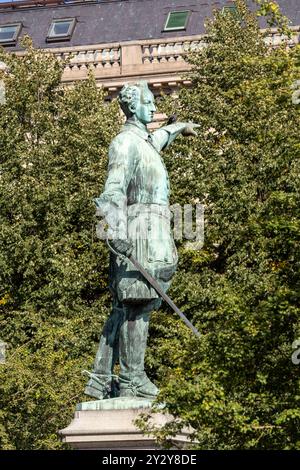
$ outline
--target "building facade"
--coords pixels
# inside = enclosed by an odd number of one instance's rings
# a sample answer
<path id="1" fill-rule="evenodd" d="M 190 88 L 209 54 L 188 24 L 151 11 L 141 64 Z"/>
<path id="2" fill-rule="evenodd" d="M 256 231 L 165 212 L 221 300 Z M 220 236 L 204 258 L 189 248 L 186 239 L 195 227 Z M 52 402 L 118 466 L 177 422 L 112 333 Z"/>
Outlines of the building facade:
<path id="1" fill-rule="evenodd" d="M 91 67 L 98 83 L 106 89 L 110 96 L 114 96 L 124 83 L 143 79 L 147 80 L 155 94 L 163 89 L 167 93 L 174 91 L 180 86 L 189 86 L 189 80 L 183 77 L 189 68 L 185 58 L 188 51 L 201 47 L 205 39 L 205 19 L 213 16 L 213 9 L 234 9 L 234 0 L 86 0 L 16 0 L 11 2 L 0 3 L 0 45 L 10 50 L 22 55 L 20 40 L 24 35 L 29 35 L 32 39 L 35 47 L 51 51 L 61 59 L 69 59 L 70 63 L 65 68 L 62 81 L 69 83 L 86 78 Z M 300 20 L 300 0 L 277 0 L 283 11 L 291 20 L 294 31 L 292 42 L 299 42 Z M 270 44 L 276 44 L 281 39 L 275 30 L 269 38 Z"/>

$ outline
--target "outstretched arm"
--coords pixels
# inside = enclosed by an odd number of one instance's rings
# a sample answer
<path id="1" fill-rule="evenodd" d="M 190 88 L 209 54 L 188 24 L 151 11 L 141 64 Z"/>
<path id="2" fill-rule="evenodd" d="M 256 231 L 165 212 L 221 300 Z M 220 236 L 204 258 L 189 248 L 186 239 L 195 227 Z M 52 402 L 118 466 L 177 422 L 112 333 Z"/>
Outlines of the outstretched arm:
<path id="1" fill-rule="evenodd" d="M 179 122 L 177 123 L 171 124 L 164 126 L 157 130 L 153 132 L 153 139 L 156 146 L 159 151 L 169 146 L 175 139 L 175 138 L 181 134 L 185 136 L 198 135 L 194 129 L 201 126 L 191 123 Z"/>

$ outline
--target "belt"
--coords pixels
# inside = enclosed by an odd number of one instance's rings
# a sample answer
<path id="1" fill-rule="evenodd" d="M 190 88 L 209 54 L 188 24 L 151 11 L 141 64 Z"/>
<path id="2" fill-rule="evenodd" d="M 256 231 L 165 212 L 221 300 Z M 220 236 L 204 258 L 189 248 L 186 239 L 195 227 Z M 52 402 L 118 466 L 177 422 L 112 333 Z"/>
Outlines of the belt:
<path id="1" fill-rule="evenodd" d="M 147 214 L 151 215 L 153 214 L 161 216 L 165 218 L 170 218 L 171 212 L 168 205 L 164 205 L 152 203 L 137 203 L 127 206 L 127 212 L 128 216 L 136 216 L 140 214 Z"/>

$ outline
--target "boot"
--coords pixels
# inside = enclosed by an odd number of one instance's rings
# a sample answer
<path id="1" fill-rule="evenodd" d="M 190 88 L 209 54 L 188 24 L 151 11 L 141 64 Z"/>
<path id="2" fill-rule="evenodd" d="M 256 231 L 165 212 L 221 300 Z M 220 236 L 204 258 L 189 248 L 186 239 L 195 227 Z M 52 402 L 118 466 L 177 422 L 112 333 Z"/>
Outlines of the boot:
<path id="1" fill-rule="evenodd" d="M 99 345 L 94 364 L 94 368 L 92 373 L 84 371 L 90 378 L 85 389 L 84 393 L 98 400 L 117 397 L 119 394 L 119 389 L 118 378 L 113 373 L 114 366 L 118 359 L 119 351 L 119 345 L 118 338 L 120 325 L 123 319 L 124 313 L 122 308 L 113 307 L 113 310 L 104 327 L 102 335 L 100 339 Z"/>
<path id="2" fill-rule="evenodd" d="M 120 372 L 119 376 L 120 394 L 121 397 L 135 397 L 152 398 L 156 397 L 159 391 L 157 387 L 153 384 L 147 376 L 144 370 L 144 360 L 147 341 L 150 313 L 145 308 L 134 305 L 129 305 L 123 308 L 126 313 L 124 321 L 120 327 L 119 340 L 119 354 Z"/>

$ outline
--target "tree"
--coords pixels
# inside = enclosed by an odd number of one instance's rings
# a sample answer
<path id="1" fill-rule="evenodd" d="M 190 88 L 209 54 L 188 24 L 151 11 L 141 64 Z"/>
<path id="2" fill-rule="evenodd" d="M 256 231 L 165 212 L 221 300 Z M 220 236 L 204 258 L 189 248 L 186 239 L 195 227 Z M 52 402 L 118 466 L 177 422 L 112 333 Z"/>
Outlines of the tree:
<path id="1" fill-rule="evenodd" d="M 299 76 L 299 49 L 267 49 L 255 18 L 242 1 L 238 0 L 238 16 L 216 14 L 215 20 L 208 25 L 207 47 L 191 55 L 193 88 L 182 91 L 176 103 L 167 99 L 165 105 L 166 113 L 177 111 L 181 120 L 190 119 L 201 124 L 198 139 L 179 141 L 164 155 L 171 179 L 172 203 L 202 202 L 205 206 L 205 244 L 201 251 L 190 250 L 184 242 L 179 245 L 180 264 L 169 295 L 196 325 L 203 335 L 199 341 L 165 307 L 153 315 L 147 359 L 147 373 L 161 388 L 160 398 L 175 420 L 155 435 L 167 447 L 169 436 L 185 425 L 193 426 L 198 448 L 229 449 L 299 449 L 299 371 L 291 359 L 293 341 L 300 337 L 299 312 L 299 109 L 291 101 L 291 85 Z M 6 364 L 0 364 L 0 447 L 7 449 L 46 449 L 63 448 L 56 432 L 70 422 L 76 403 L 83 400 L 84 380 L 80 373 L 93 362 L 101 327 L 110 307 L 107 288 L 108 250 L 94 235 L 94 207 L 92 198 L 100 194 L 106 174 L 108 145 L 120 126 L 117 106 L 107 104 L 102 90 L 97 89 L 92 77 L 69 88 L 61 85 L 62 64 L 49 54 L 34 50 L 29 43 L 23 57 L 1 53 L 0 57 L 11 69 L 5 76 L 7 102 L 0 106 L 0 224 L 0 338 L 8 344 Z"/>
<path id="2" fill-rule="evenodd" d="M 60 85 L 63 66 L 53 55 L 34 50 L 27 38 L 25 56 L 18 56 L 1 52 L 0 59 L 8 65 L 9 73 L 5 75 L 6 103 L 0 107 L 0 202 L 0 325 L 1 337 L 8 345 L 6 364 L 0 364 L 0 447 L 4 449 L 50 449 L 63 447 L 56 432 L 69 423 L 77 401 L 84 401 L 82 369 L 91 367 L 100 330 L 109 308 L 107 288 L 108 252 L 103 242 L 94 240 L 94 205 L 92 199 L 100 193 L 106 173 L 108 144 L 118 130 L 120 121 L 117 105 L 106 103 L 104 91 L 97 88 L 92 75 L 88 80 L 69 87 Z"/>
<path id="3" fill-rule="evenodd" d="M 267 48 L 256 17 L 243 0 L 237 0 L 237 15 L 216 13 L 213 21 L 208 23 L 206 47 L 190 55 L 192 87 L 181 91 L 177 101 L 165 100 L 166 113 L 174 112 L 175 105 L 180 121 L 189 119 L 200 124 L 199 138 L 190 143 L 180 141 L 165 155 L 173 191 L 173 202 L 188 203 L 199 201 L 205 205 L 205 241 L 202 251 L 188 251 L 184 242 L 180 247 L 180 265 L 169 295 L 196 325 L 202 334 L 200 341 L 175 319 L 164 314 L 157 314 L 159 319 L 152 327 L 152 352 L 148 357 L 149 365 L 157 370 L 157 377 L 163 378 L 159 400 L 166 404 L 165 410 L 175 418 L 161 430 L 153 429 L 146 418 L 140 422 L 142 428 L 155 434 L 159 441 L 168 446 L 169 438 L 184 426 L 191 426 L 195 431 L 192 437 L 199 449 L 300 449 L 300 392 L 299 369 L 291 360 L 293 340 L 300 338 L 299 303 L 300 264 L 299 251 L 300 206 L 299 195 L 299 149 L 300 122 L 299 109 L 291 101 L 291 85 L 299 76 L 299 46 L 289 50 L 285 45 L 278 48 Z"/>

